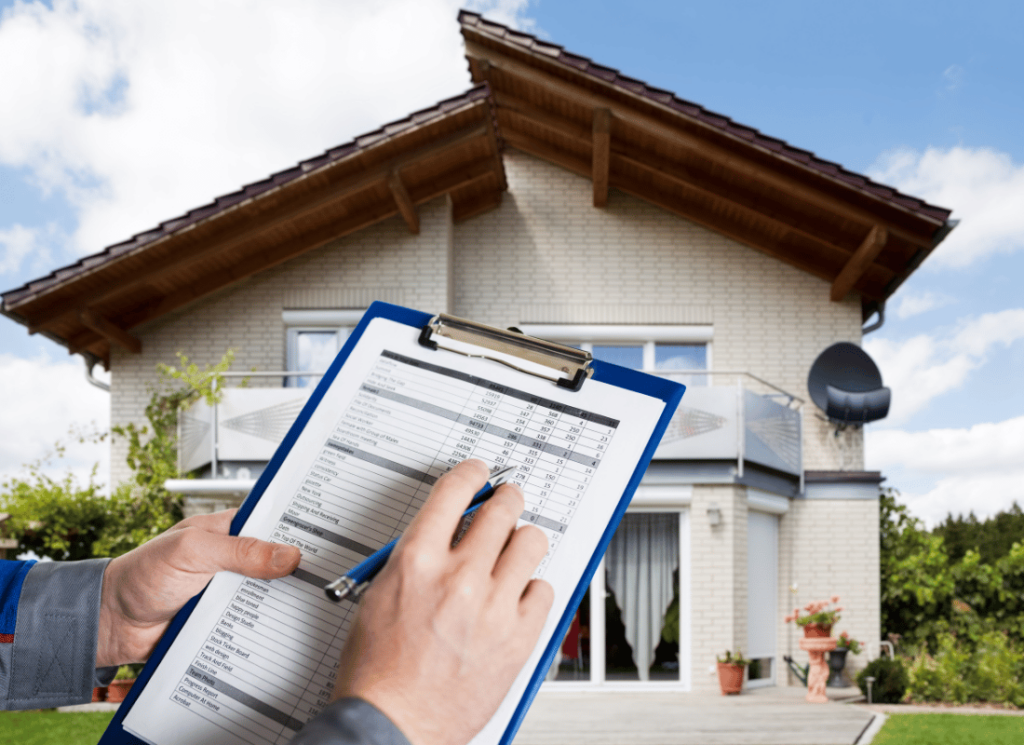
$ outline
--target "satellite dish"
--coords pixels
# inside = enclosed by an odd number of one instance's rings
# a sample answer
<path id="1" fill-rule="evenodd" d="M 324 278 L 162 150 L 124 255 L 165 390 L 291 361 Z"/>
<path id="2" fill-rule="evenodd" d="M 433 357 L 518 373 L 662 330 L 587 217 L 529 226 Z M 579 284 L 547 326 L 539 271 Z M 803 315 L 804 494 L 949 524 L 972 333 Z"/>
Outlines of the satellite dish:
<path id="1" fill-rule="evenodd" d="M 839 342 L 829 347 L 818 356 L 811 368 L 808 378 L 808 388 L 812 401 L 827 414 L 828 419 L 840 425 L 860 425 L 887 417 L 891 396 L 890 389 L 882 385 L 881 373 L 871 357 L 858 346 L 848 342 Z"/>

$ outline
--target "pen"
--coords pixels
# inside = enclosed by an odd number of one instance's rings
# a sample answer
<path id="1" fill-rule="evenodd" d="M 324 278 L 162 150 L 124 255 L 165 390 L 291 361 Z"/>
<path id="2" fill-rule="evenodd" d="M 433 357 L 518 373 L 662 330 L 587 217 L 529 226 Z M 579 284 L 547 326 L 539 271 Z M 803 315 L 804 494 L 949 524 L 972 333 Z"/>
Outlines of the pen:
<path id="1" fill-rule="evenodd" d="M 325 593 L 330 600 L 338 602 L 352 595 L 356 600 L 386 563 L 399 538 L 395 538 L 345 574 L 324 587 Z M 507 466 L 493 472 L 482 489 L 475 494 L 469 506 L 463 514 L 463 518 L 473 513 L 494 494 L 495 490 L 509 479 L 515 470 L 515 466 Z"/>

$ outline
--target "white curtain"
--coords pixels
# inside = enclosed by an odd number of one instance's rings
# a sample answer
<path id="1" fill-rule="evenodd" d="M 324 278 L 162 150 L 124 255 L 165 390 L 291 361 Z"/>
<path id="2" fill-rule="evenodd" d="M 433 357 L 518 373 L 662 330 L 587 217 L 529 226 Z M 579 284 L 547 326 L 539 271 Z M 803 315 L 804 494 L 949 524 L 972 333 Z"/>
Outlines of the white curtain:
<path id="1" fill-rule="evenodd" d="M 627 513 L 612 539 L 606 555 L 607 580 L 621 610 L 626 638 L 633 650 L 634 659 L 641 681 L 649 681 L 649 670 L 660 639 L 665 613 L 674 596 L 673 572 L 679 567 L 679 515 L 675 513 Z"/>

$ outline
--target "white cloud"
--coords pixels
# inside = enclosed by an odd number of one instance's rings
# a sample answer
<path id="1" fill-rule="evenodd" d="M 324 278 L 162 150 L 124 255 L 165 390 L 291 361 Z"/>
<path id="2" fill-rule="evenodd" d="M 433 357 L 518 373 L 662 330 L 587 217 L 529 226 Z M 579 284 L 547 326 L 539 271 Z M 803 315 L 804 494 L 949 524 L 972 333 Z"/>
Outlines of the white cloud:
<path id="1" fill-rule="evenodd" d="M 958 268 L 995 254 L 1016 252 L 1024 248 L 1024 165 L 1014 163 L 1010 155 L 990 149 L 955 147 L 949 149 L 929 148 L 922 152 L 910 149 L 900 149 L 882 155 L 868 171 L 873 178 L 937 205 L 953 209 L 953 217 L 963 221 L 936 250 L 925 266 Z"/>
<path id="2" fill-rule="evenodd" d="M 0 430 L 5 434 L 0 440 L 0 480 L 25 474 L 24 464 L 36 461 L 52 451 L 58 440 L 68 446 L 63 460 L 43 470 L 56 477 L 70 469 L 83 484 L 87 481 L 89 472 L 94 464 L 100 463 L 99 480 L 105 484 L 109 474 L 109 447 L 105 444 L 82 444 L 70 441 L 69 431 L 106 430 L 109 426 L 109 395 L 86 382 L 82 360 L 55 361 L 45 355 L 29 360 L 0 353 L 0 389 L 6 392 L 4 404 L 0 409 Z"/>
<path id="3" fill-rule="evenodd" d="M 52 9 L 40 2 L 14 4 L 0 18 L 0 111 L 19 113 L 0 117 L 0 162 L 30 171 L 32 183 L 44 192 L 65 194 L 80 219 L 74 242 L 77 253 L 92 253 L 266 175 L 468 88 L 470 84 L 456 17 L 461 0 L 389 0 L 369 3 L 356 0 L 237 0 L 228 4 L 194 0 L 164 3 L 129 0 L 53 0 Z M 484 0 L 476 4 L 496 20 L 531 29 L 526 0 Z"/>
<path id="4" fill-rule="evenodd" d="M 917 293 L 900 294 L 899 303 L 895 310 L 895 315 L 902 320 L 948 305 L 956 301 L 952 297 L 926 291 Z"/>
<path id="5" fill-rule="evenodd" d="M 922 334 L 903 341 L 896 341 L 871 337 L 865 340 L 864 348 L 879 366 L 885 383 L 893 392 L 888 423 L 900 424 L 940 395 L 959 388 L 972 371 L 984 364 L 990 351 L 999 346 L 1008 346 L 1024 338 L 1024 308 L 1004 310 L 964 320 L 955 328 L 940 330 L 934 335 Z"/>
<path id="6" fill-rule="evenodd" d="M 52 223 L 40 228 L 27 227 L 16 223 L 7 228 L 0 228 L 0 274 L 16 274 L 22 270 L 26 261 L 33 270 L 45 271 L 44 267 L 48 268 L 52 261 L 52 252 L 50 246 L 56 242 L 60 234 L 59 229 Z"/>
<path id="7" fill-rule="evenodd" d="M 930 488 L 904 492 L 901 499 L 930 526 L 942 521 L 948 513 L 957 514 L 973 511 L 980 517 L 987 517 L 1010 507 L 1014 501 L 1024 504 L 1024 416 L 1000 422 L 978 424 L 966 429 L 941 429 L 919 432 L 896 430 L 873 431 L 866 441 L 866 461 L 872 469 L 904 470 L 934 476 L 934 483 Z"/>

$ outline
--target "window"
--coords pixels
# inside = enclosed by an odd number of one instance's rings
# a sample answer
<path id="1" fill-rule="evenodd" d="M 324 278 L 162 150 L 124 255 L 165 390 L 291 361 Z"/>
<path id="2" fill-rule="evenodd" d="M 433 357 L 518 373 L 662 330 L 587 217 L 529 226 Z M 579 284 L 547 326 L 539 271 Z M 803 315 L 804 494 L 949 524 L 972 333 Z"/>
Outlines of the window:
<path id="1" fill-rule="evenodd" d="M 322 373 L 326 371 L 363 314 L 363 310 L 285 310 L 282 317 L 286 327 L 286 371 L 291 372 L 301 372 Z M 319 375 L 287 376 L 284 383 L 286 387 L 304 387 L 315 386 L 319 381 Z"/>
<path id="2" fill-rule="evenodd" d="M 693 371 L 709 369 L 710 343 L 713 330 L 707 326 L 581 326 L 529 325 L 522 328 L 524 332 L 531 335 L 571 345 L 592 353 L 595 359 L 634 369 L 668 375 L 688 385 L 707 385 L 707 375 L 692 375 Z"/>

